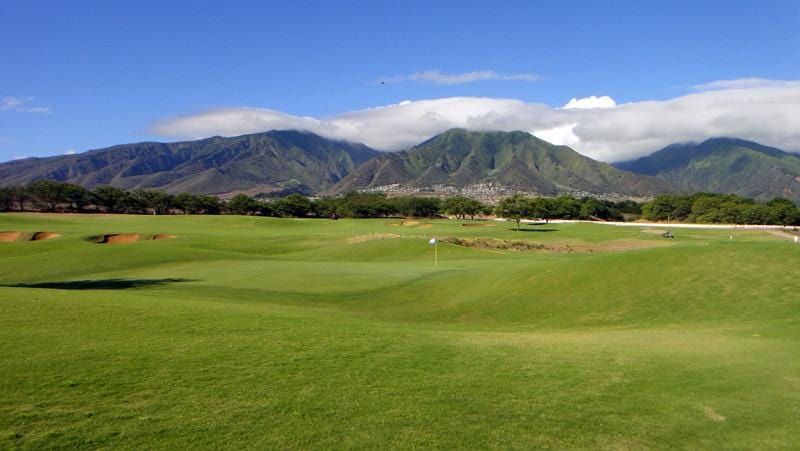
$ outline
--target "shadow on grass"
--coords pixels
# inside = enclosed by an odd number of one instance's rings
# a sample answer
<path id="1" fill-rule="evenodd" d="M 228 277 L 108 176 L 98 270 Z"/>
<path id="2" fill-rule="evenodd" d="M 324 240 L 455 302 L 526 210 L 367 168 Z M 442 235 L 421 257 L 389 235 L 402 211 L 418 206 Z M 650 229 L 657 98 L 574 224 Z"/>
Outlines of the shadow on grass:
<path id="1" fill-rule="evenodd" d="M 32 283 L 28 284 L 22 283 L 2 286 L 8 287 L 21 288 L 39 288 L 52 289 L 75 290 L 120 290 L 152 286 L 160 286 L 172 283 L 189 282 L 197 279 L 173 278 L 164 278 L 162 279 L 111 279 L 89 280 L 64 281 Z"/>
<path id="2" fill-rule="evenodd" d="M 545 228 L 538 228 L 534 229 L 530 228 L 522 228 L 520 229 L 512 228 L 508 230 L 510 230 L 515 232 L 519 231 L 520 232 L 554 232 L 558 230 L 559 229 Z"/>

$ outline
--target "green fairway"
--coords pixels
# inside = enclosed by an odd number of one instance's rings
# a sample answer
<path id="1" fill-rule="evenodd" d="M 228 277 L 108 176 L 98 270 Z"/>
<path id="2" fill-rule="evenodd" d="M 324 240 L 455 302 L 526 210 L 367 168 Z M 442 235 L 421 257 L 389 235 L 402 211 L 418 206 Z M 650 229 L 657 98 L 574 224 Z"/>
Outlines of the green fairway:
<path id="1" fill-rule="evenodd" d="M 529 224 L 517 233 L 511 223 L 434 220 L 328 220 L 217 216 L 138 216 L 0 214 L 0 231 L 22 232 L 18 241 L 0 243 L 0 448 L 410 448 L 613 448 L 769 449 L 798 447 L 800 431 L 800 245 L 763 231 L 694 230 L 673 230 L 676 239 L 664 239 L 657 230 L 589 224 Z M 139 234 L 139 242 L 97 245 L 88 238 L 109 234 Z M 520 251 L 479 244 L 524 241 L 545 248 Z M 466 239 L 475 246 L 440 243 L 435 268 L 433 237 Z M 41 241 L 25 241 L 32 233 L 47 231 L 61 236 Z M 154 234 L 175 235 L 174 239 L 152 240 Z"/>

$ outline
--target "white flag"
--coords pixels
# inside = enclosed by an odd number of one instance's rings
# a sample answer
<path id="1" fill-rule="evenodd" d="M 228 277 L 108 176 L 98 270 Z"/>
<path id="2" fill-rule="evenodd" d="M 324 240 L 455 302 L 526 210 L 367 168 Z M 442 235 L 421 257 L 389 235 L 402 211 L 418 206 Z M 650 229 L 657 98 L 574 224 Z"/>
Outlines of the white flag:
<path id="1" fill-rule="evenodd" d="M 431 245 L 435 245 L 437 242 L 436 238 L 432 238 L 429 240 L 429 244 Z"/>

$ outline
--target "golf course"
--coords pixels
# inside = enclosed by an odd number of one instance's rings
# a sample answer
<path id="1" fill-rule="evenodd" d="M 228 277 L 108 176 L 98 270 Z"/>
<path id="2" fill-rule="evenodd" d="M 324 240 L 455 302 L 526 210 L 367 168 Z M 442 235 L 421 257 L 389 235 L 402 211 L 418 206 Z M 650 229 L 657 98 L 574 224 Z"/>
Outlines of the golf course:
<path id="1" fill-rule="evenodd" d="M 620 227 L 598 224 L 524 224 L 518 232 L 513 222 L 403 219 L 289 219 L 226 215 L 138 215 L 4 213 L 0 223 L 0 449 L 84 448 L 139 449 L 499 448 L 504 449 L 787 449 L 800 444 L 800 247 L 789 235 L 762 230 L 673 229 L 674 239 L 661 236 L 668 228 Z"/>

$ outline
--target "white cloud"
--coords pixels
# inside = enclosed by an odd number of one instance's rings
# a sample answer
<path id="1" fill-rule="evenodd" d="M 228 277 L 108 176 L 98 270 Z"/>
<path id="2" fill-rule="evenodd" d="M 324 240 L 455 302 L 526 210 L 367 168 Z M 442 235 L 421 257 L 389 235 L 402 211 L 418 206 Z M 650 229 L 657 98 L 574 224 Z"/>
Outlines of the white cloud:
<path id="1" fill-rule="evenodd" d="M 34 97 L 24 96 L 6 96 L 0 100 L 0 110 L 12 110 L 18 112 L 44 114 L 50 114 L 51 112 L 50 107 L 34 106 L 25 106 L 34 100 Z"/>
<path id="2" fill-rule="evenodd" d="M 728 80 L 720 80 L 702 84 L 694 85 L 690 88 L 696 91 L 720 90 L 733 89 L 741 89 L 765 87 L 790 87 L 797 84 L 797 81 L 772 80 L 754 77 L 744 78 Z"/>
<path id="3" fill-rule="evenodd" d="M 616 106 L 616 102 L 609 96 L 592 96 L 578 99 L 573 97 L 563 108 L 566 109 L 581 109 L 604 108 L 612 108 Z"/>
<path id="4" fill-rule="evenodd" d="M 0 100 L 0 110 L 4 110 L 15 109 L 20 106 L 33 100 L 32 97 L 6 96 Z"/>
<path id="5" fill-rule="evenodd" d="M 12 156 L 11 160 L 20 160 L 25 159 L 30 157 L 26 155 L 14 155 L 16 156 Z"/>
<path id="6" fill-rule="evenodd" d="M 65 152 L 64 151 L 64 155 L 74 155 L 78 152 L 77 151 L 73 149 L 70 149 Z"/>
<path id="7" fill-rule="evenodd" d="M 562 125 L 551 128 L 531 131 L 532 134 L 541 139 L 551 143 L 573 147 L 580 145 L 580 139 L 575 135 L 574 130 L 578 124 L 576 123 L 569 123 L 571 124 Z"/>
<path id="8" fill-rule="evenodd" d="M 532 82 L 541 79 L 538 75 L 530 73 L 504 74 L 491 70 L 475 71 L 457 74 L 449 74 L 443 73 L 438 70 L 430 70 L 426 71 L 418 72 L 405 76 L 384 78 L 383 81 L 391 83 L 395 83 L 407 81 L 413 81 L 430 82 L 441 85 L 450 85 L 489 80 L 510 81 L 523 81 Z"/>
<path id="9" fill-rule="evenodd" d="M 16 111 L 21 112 L 27 113 L 46 114 L 51 114 L 51 110 L 50 107 L 21 107 L 16 109 Z"/>
<path id="10" fill-rule="evenodd" d="M 401 102 L 397 104 L 345 113 L 325 118 L 299 117 L 272 110 L 240 107 L 215 110 L 159 121 L 150 129 L 154 134 L 174 138 L 198 138 L 216 135 L 232 136 L 275 129 L 296 129 L 310 131 L 329 138 L 358 142 L 383 150 L 396 150 L 410 147 L 448 129 L 458 127 L 473 130 L 524 130 L 556 144 L 565 144 L 590 157 L 605 161 L 620 161 L 644 155 L 675 142 L 698 141 L 713 137 L 728 136 L 748 139 L 788 150 L 800 150 L 800 81 L 758 87 L 708 90 L 662 101 L 644 101 L 620 104 L 613 108 L 556 108 L 540 103 L 529 103 L 513 99 L 459 97 Z M 602 96 L 592 101 L 576 98 L 575 103 L 611 105 Z"/>

